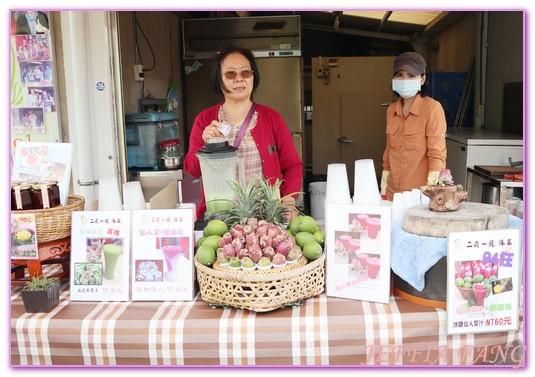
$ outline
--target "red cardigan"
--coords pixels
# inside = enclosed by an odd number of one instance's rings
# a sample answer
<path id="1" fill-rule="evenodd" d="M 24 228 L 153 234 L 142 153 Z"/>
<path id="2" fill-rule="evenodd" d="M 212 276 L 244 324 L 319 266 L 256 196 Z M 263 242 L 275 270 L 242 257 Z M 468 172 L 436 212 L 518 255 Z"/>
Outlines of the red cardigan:
<path id="1" fill-rule="evenodd" d="M 293 142 L 291 133 L 280 114 L 276 111 L 266 106 L 257 104 L 256 111 L 258 115 L 256 126 L 251 130 L 251 134 L 256 143 L 262 162 L 263 173 L 266 179 L 278 179 L 282 180 L 281 191 L 281 196 L 301 191 L 303 174 L 302 162 Z M 203 111 L 195 118 L 189 141 L 189 149 L 184 161 L 184 168 L 186 172 L 194 177 L 200 177 L 201 173 L 199 161 L 196 154 L 205 145 L 202 135 L 205 128 L 214 120 L 218 120 L 218 112 L 222 102 Z M 204 195 L 197 209 L 197 218 L 201 219 L 206 209 Z"/>

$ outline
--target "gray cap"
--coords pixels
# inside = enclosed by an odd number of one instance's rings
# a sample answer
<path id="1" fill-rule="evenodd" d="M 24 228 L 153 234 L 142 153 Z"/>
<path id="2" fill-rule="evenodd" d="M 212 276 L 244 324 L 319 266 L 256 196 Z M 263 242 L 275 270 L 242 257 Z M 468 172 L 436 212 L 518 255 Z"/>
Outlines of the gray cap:
<path id="1" fill-rule="evenodd" d="M 423 73 L 425 73 L 426 65 L 425 59 L 419 54 L 415 52 L 404 52 L 397 57 L 394 63 L 393 74 L 394 74 L 400 70 L 403 69 L 409 72 L 415 76 L 419 76 Z"/>

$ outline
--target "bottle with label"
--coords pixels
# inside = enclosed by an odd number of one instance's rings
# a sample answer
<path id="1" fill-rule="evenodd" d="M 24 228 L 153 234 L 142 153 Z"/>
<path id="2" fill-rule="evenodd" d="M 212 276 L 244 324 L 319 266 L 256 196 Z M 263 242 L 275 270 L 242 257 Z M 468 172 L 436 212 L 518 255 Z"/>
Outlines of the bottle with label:
<path id="1" fill-rule="evenodd" d="M 31 186 L 25 183 L 19 183 L 21 182 L 12 184 L 11 192 L 12 194 L 12 204 L 11 206 L 12 210 L 29 210 L 34 209 L 31 192 Z"/>

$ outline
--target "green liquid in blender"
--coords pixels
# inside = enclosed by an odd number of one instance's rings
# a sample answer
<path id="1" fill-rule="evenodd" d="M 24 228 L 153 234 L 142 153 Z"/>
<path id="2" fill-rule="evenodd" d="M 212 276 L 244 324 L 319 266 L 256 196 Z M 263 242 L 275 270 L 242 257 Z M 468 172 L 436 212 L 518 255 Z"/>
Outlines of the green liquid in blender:
<path id="1" fill-rule="evenodd" d="M 122 246 L 111 244 L 107 244 L 103 246 L 103 250 L 105 262 L 105 270 L 104 275 L 106 279 L 110 280 L 114 279 L 115 273 L 115 268 L 120 256 L 122 252 Z"/>
<path id="2" fill-rule="evenodd" d="M 207 212 L 210 214 L 214 214 L 220 211 L 228 210 L 232 208 L 234 204 L 233 204 L 232 200 L 235 198 L 232 196 L 230 196 L 226 198 L 218 197 L 213 199 L 208 197 L 206 199 Z"/>

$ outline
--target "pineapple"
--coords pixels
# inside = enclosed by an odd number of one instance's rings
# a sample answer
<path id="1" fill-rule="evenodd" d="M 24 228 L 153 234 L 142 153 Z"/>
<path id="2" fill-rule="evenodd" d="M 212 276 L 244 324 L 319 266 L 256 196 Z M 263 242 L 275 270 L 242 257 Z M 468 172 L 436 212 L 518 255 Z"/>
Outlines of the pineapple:
<path id="1" fill-rule="evenodd" d="M 278 225 L 286 228 L 289 222 L 288 220 L 288 216 L 291 211 L 289 207 L 283 204 L 283 200 L 287 197 L 280 197 L 280 187 L 282 183 L 278 178 L 272 186 L 266 179 L 260 179 L 257 181 L 261 195 L 261 202 L 262 212 L 261 217 L 269 223 Z"/>
<path id="2" fill-rule="evenodd" d="M 260 178 L 255 180 L 251 180 L 245 188 L 241 187 L 238 182 L 232 182 L 235 197 L 233 203 L 233 207 L 225 212 L 225 221 L 230 228 L 237 224 L 243 225 L 247 232 L 252 225 L 255 231 L 258 224 L 258 220 L 264 220 L 269 223 L 279 225 L 285 227 L 288 225 L 288 215 L 292 209 L 282 203 L 285 197 L 281 198 L 280 191 L 281 181 L 277 179 L 272 186 L 265 178 Z"/>
<path id="3" fill-rule="evenodd" d="M 257 185 L 255 181 L 251 181 L 244 190 L 238 182 L 232 182 L 233 187 L 232 188 L 235 194 L 235 197 L 233 203 L 233 207 L 226 211 L 226 216 L 225 221 L 230 228 L 237 224 L 246 225 L 249 218 L 256 218 L 261 216 L 260 208 L 260 202 L 261 202 Z"/>

